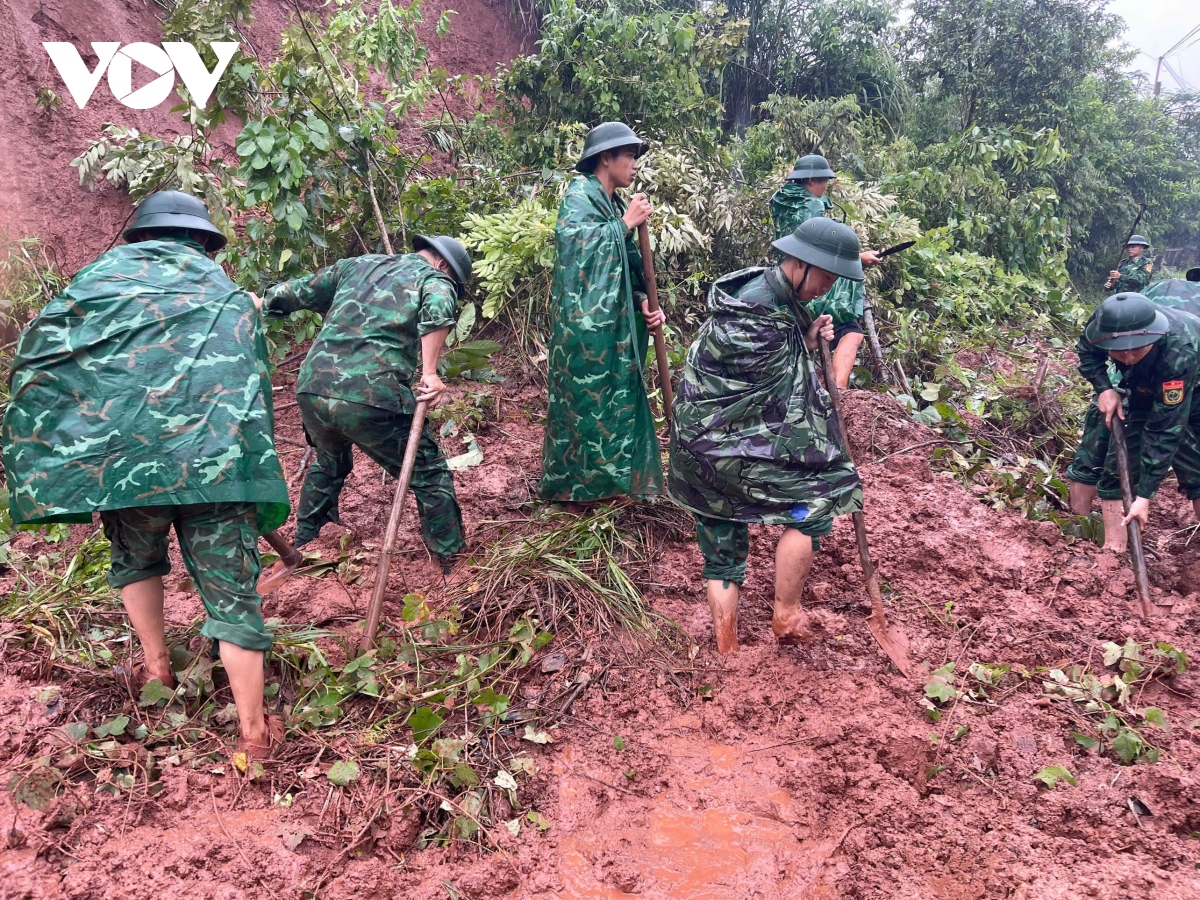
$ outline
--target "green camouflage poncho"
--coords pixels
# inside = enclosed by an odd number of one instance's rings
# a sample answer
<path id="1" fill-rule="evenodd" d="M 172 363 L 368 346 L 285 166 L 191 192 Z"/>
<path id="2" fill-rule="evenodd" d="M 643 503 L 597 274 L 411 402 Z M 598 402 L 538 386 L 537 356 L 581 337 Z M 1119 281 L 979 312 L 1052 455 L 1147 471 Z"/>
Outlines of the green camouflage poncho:
<path id="1" fill-rule="evenodd" d="M 641 256 L 621 218 L 626 206 L 618 199 L 610 199 L 594 174 L 573 178 L 562 201 L 557 220 L 549 362 L 549 403 L 544 436 L 541 496 L 550 500 L 588 501 L 621 495 L 652 496 L 661 492 L 661 463 L 653 420 L 642 376 L 648 337 L 643 317 L 634 300 L 634 289 L 640 287 Z"/>
<path id="2" fill-rule="evenodd" d="M 3 452 L 13 520 L 18 523 L 90 522 L 93 511 L 148 506 L 256 502 L 260 530 L 276 529 L 289 515 L 288 493 L 273 443 L 271 390 L 266 343 L 253 302 L 190 240 L 154 240 L 114 248 L 80 271 L 66 291 L 47 305 L 22 333 L 13 364 L 11 399 L 3 420 Z"/>
<path id="3" fill-rule="evenodd" d="M 859 475 L 845 453 L 828 394 L 817 379 L 813 359 L 802 338 L 813 319 L 811 311 L 796 299 L 778 267 L 768 270 L 748 269 L 725 276 L 713 286 L 709 299 L 710 319 L 704 324 L 689 351 L 683 378 L 674 397 L 668 491 L 673 500 L 695 513 L 718 519 L 786 525 L 854 512 L 863 508 Z"/>
<path id="4" fill-rule="evenodd" d="M 1200 282 L 1191 282 L 1181 279 L 1166 279 L 1152 284 L 1142 292 L 1156 304 L 1163 307 L 1181 309 L 1195 315 L 1200 315 Z"/>
<path id="5" fill-rule="evenodd" d="M 776 239 L 792 234 L 801 224 L 810 218 L 824 216 L 834 206 L 828 197 L 816 197 L 798 181 L 787 181 L 772 197 L 770 203 Z M 831 314 L 835 326 L 856 321 L 862 317 L 864 290 L 862 283 L 839 277 L 824 295 L 808 305 L 814 318 L 823 314 Z"/>

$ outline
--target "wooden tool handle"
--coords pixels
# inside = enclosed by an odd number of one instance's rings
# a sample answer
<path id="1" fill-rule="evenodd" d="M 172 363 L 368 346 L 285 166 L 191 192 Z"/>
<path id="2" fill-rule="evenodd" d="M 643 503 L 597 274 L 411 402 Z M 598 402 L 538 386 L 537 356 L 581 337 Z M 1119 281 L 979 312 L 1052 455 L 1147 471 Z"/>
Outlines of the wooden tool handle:
<path id="1" fill-rule="evenodd" d="M 1142 540 L 1141 523 L 1134 518 L 1128 525 L 1128 542 L 1142 614 L 1144 618 L 1150 618 L 1153 613 L 1152 598 Z M 1127 445 L 1125 439 L 1123 422 L 1114 411 L 1111 432 L 1116 454 L 1121 486 L 1123 509 L 1127 515 L 1134 500 Z"/>
<path id="2" fill-rule="evenodd" d="M 299 565 L 303 560 L 302 554 L 276 532 L 273 531 L 262 536 L 276 553 L 287 567 L 294 567 Z"/>
<path id="3" fill-rule="evenodd" d="M 662 327 L 660 326 L 652 330 L 655 348 L 657 366 L 663 403 L 663 414 L 669 428 L 671 418 L 671 411 L 673 396 L 669 360 Z M 644 281 L 647 290 L 648 306 L 653 313 L 660 309 L 647 223 L 642 222 L 638 227 L 639 248 L 642 256 Z M 635 310 L 636 315 L 641 310 Z"/>
<path id="4" fill-rule="evenodd" d="M 421 401 L 417 405 L 412 422 L 406 448 L 377 567 L 376 580 L 369 607 L 366 626 L 360 648 L 360 653 L 365 653 L 373 647 L 381 616 L 390 567 L 390 560 L 395 548 L 396 539 L 403 512 L 408 486 L 411 480 L 429 402 Z"/>

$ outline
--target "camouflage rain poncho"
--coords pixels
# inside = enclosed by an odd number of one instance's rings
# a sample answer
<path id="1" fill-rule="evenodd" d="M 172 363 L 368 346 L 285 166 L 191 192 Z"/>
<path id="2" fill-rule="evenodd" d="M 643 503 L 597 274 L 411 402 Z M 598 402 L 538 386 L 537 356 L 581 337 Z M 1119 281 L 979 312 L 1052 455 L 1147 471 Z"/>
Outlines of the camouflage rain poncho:
<path id="1" fill-rule="evenodd" d="M 273 443 L 271 389 L 265 340 L 254 304 L 193 241 L 154 240 L 114 248 L 80 271 L 66 291 L 49 303 L 22 333 L 14 359 L 10 403 L 3 419 L 3 457 L 15 523 L 90 522 L 94 511 L 150 506 L 248 502 L 257 504 L 260 531 L 276 529 L 289 515 L 288 493 Z"/>
<path id="2" fill-rule="evenodd" d="M 1167 308 L 1175 308 L 1184 310 L 1195 315 L 1200 315 L 1200 282 L 1192 282 L 1181 279 L 1166 279 L 1154 283 L 1144 290 L 1144 295 L 1153 300 L 1157 305 Z"/>
<path id="3" fill-rule="evenodd" d="M 542 497 L 551 500 L 589 501 L 621 495 L 650 496 L 660 493 L 662 476 L 657 438 L 642 375 L 648 338 L 643 316 L 634 299 L 634 289 L 640 287 L 641 258 L 632 235 L 621 220 L 626 206 L 618 199 L 610 199 L 594 174 L 573 178 L 560 205 L 557 223 L 548 369 L 549 401 L 543 447 Z"/>
<path id="4" fill-rule="evenodd" d="M 668 494 L 691 512 L 717 519 L 774 524 L 792 524 L 861 510 L 862 494 L 858 472 L 845 454 L 828 394 L 817 380 L 813 359 L 802 338 L 813 319 L 810 310 L 796 299 L 778 267 L 768 270 L 748 269 L 725 276 L 713 286 L 709 299 L 710 316 L 689 351 L 683 378 L 676 391 L 673 409 Z"/>
<path id="5" fill-rule="evenodd" d="M 788 181 L 771 197 L 770 204 L 776 239 L 792 234 L 798 227 L 810 218 L 825 216 L 834 206 L 828 197 L 817 197 L 797 181 Z M 839 277 L 824 295 L 808 304 L 813 318 L 826 314 L 830 314 L 836 326 L 858 321 L 864 313 L 864 284 Z"/>

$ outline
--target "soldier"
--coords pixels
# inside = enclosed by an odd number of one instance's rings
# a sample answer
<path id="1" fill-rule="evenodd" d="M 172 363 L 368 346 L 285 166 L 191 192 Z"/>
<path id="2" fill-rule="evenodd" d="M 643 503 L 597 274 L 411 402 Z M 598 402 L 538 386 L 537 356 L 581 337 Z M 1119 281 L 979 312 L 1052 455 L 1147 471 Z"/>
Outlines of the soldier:
<path id="1" fill-rule="evenodd" d="M 633 233 L 653 212 L 645 194 L 635 194 L 627 207 L 615 191 L 633 184 L 639 158 L 649 146 L 621 122 L 599 124 L 588 133 L 576 176 L 570 183 L 560 205 L 557 222 L 549 349 L 549 399 L 542 455 L 541 496 L 546 500 L 587 502 L 628 494 L 641 497 L 657 495 L 661 491 L 662 469 L 654 422 L 642 378 L 650 330 L 666 321 L 662 310 L 652 313 L 642 295 L 642 259 Z"/>
<path id="2" fill-rule="evenodd" d="M 1143 291 L 1150 283 L 1153 266 L 1153 260 L 1145 254 L 1150 246 L 1149 242 L 1142 235 L 1134 234 L 1128 240 L 1125 248 L 1127 255 L 1119 264 L 1118 268 L 1110 271 L 1109 276 L 1104 286 L 1106 290 L 1111 290 L 1117 293 Z"/>
<path id="3" fill-rule="evenodd" d="M 304 308 L 324 315 L 324 323 L 299 371 L 297 397 L 307 440 L 315 449 L 315 460 L 306 475 L 298 506 L 295 545 L 300 548 L 316 538 L 325 522 L 339 522 L 338 501 L 344 483 L 353 468 L 353 446 L 357 446 L 395 478 L 399 473 L 417 401 L 443 402 L 445 387 L 437 372 L 438 359 L 455 318 L 459 289 L 471 278 L 471 259 L 460 242 L 448 236 L 414 236 L 414 252 L 402 255 L 368 255 L 344 259 L 313 274 L 272 286 L 261 303 L 264 315 L 280 317 Z M 433 428 L 426 426 L 419 445 L 411 485 L 416 498 L 425 543 L 448 571 L 451 559 L 465 547 L 462 518 L 450 470 L 434 438 Z M 422 373 L 415 398 L 411 386 L 419 348 Z"/>
<path id="4" fill-rule="evenodd" d="M 825 194 L 835 175 L 824 156 L 810 154 L 800 158 L 782 186 L 772 197 L 770 203 L 776 240 L 791 235 L 798 226 L 810 218 L 826 216 L 834 205 Z M 847 387 L 864 333 L 860 323 L 863 313 L 864 292 L 862 283 L 840 277 L 823 297 L 813 302 L 810 309 L 814 317 L 828 313 L 833 318 L 834 334 L 832 344 L 834 373 L 839 387 Z M 881 261 L 877 252 L 869 250 L 859 254 L 863 267 L 878 265 Z"/>
<path id="5" fill-rule="evenodd" d="M 256 540 L 288 518 L 288 494 L 273 442 L 269 351 L 250 295 L 240 290 L 208 256 L 227 242 L 199 200 L 178 192 L 153 193 L 141 204 L 124 236 L 129 243 L 109 251 L 81 270 L 64 293 L 50 302 L 22 333 L 13 363 L 12 398 L 3 420 L 3 451 L 14 523 L 89 523 L 97 510 L 111 546 L 110 586 L 119 591 L 145 656 L 126 676 L 134 694 L 153 680 L 175 687 L 164 631 L 164 576 L 169 572 L 168 539 L 173 526 L 186 567 L 203 601 L 207 618 L 200 632 L 217 643 L 237 708 L 243 753 L 264 758 L 283 737 L 283 718 L 263 716 L 264 654 L 274 640 L 264 625 L 256 584 L 260 569 Z"/>
<path id="6" fill-rule="evenodd" d="M 1093 315 L 1077 345 L 1080 373 L 1095 387 L 1097 418 L 1103 420 L 1105 440 L 1114 414 L 1124 421 L 1135 500 L 1128 514 L 1123 513 L 1115 450 L 1105 444 L 1103 460 L 1091 460 L 1105 521 L 1106 549 L 1125 550 L 1126 542 L 1125 526 L 1134 518 L 1146 525 L 1150 502 L 1170 468 L 1174 468 L 1179 485 L 1200 517 L 1200 403 L 1194 402 L 1194 392 L 1200 373 L 1200 318 L 1184 310 L 1158 307 L 1141 293 L 1120 293 L 1106 299 Z M 1119 386 L 1114 384 L 1109 371 L 1110 359 L 1119 378 Z M 1071 469 L 1085 468 L 1078 453 Z M 1086 453 L 1099 454 L 1093 447 Z"/>
<path id="7" fill-rule="evenodd" d="M 787 525 L 777 547 L 775 603 L 772 629 L 782 644 L 806 639 L 808 628 L 801 597 L 821 536 L 831 533 L 834 517 L 862 509 L 862 493 L 858 472 L 846 455 L 828 394 L 816 378 L 815 359 L 819 336 L 832 337 L 832 317 L 827 313 L 813 317 L 812 304 L 839 278 L 863 281 L 859 242 L 851 228 L 827 218 L 812 218 L 772 245 L 784 256 L 773 269 L 750 268 L 727 275 L 714 284 L 709 299 L 710 316 L 691 347 L 673 407 L 668 494 L 695 516 L 719 652 L 737 651 L 737 606 L 749 549 L 748 523 Z"/>

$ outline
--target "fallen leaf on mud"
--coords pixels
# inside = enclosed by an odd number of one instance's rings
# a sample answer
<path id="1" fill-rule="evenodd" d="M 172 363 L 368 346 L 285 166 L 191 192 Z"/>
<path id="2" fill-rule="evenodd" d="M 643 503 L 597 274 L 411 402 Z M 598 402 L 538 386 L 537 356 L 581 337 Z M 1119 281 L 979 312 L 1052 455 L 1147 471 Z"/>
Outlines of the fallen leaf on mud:
<path id="1" fill-rule="evenodd" d="M 542 745 L 553 743 L 553 738 L 549 733 L 543 730 L 537 730 L 531 725 L 526 725 L 523 736 L 522 734 L 523 739 Z"/>
<path id="2" fill-rule="evenodd" d="M 513 775 L 506 771 L 500 770 L 492 781 L 503 790 L 517 790 L 518 784 Z"/>
<path id="3" fill-rule="evenodd" d="M 528 821 L 537 827 L 539 831 L 545 831 L 549 829 L 550 823 L 541 814 L 536 811 L 529 811 L 526 817 Z"/>
<path id="4" fill-rule="evenodd" d="M 1033 776 L 1035 780 L 1040 781 L 1053 790 L 1059 780 L 1063 780 L 1072 787 L 1077 786 L 1077 780 L 1067 768 L 1062 766 L 1047 766 Z"/>
<path id="5" fill-rule="evenodd" d="M 331 783 L 340 787 L 345 787 L 357 779 L 359 774 L 359 767 L 356 761 L 344 760 L 333 764 L 330 768 L 326 776 Z"/>
<path id="6" fill-rule="evenodd" d="M 567 664 L 567 658 L 565 654 L 557 651 L 546 656 L 540 667 L 540 671 L 544 674 L 551 674 L 562 670 Z"/>
<path id="7" fill-rule="evenodd" d="M 461 454 L 448 459 L 446 464 L 450 470 L 455 471 L 478 466 L 484 462 L 483 452 L 472 435 L 467 440 L 467 451 Z"/>
<path id="8" fill-rule="evenodd" d="M 248 758 L 245 752 L 237 752 L 231 757 L 231 761 L 235 768 L 240 772 L 245 773 L 248 765 Z"/>
<path id="9" fill-rule="evenodd" d="M 519 819 L 515 818 L 505 822 L 505 826 L 509 834 L 514 837 L 520 836 L 521 824 Z"/>

